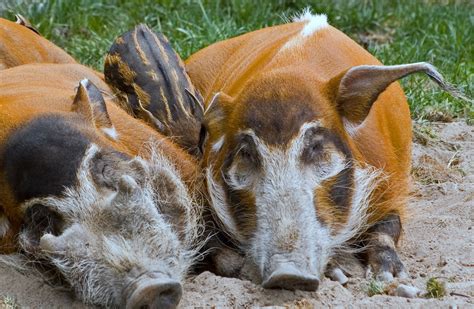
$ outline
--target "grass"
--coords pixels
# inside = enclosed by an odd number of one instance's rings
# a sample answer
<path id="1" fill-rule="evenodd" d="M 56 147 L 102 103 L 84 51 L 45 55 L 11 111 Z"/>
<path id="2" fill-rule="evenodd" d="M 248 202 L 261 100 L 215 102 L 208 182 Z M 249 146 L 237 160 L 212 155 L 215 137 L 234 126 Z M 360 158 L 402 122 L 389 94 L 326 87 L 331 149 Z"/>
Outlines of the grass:
<path id="1" fill-rule="evenodd" d="M 427 292 L 426 297 L 429 298 L 439 298 L 443 297 L 447 295 L 445 284 L 445 283 L 441 281 L 437 278 L 431 278 L 427 281 L 426 288 Z"/>
<path id="2" fill-rule="evenodd" d="M 423 61 L 428 61 L 438 67 L 448 80 L 464 91 L 469 97 L 473 97 L 474 73 L 474 36 L 472 32 L 474 22 L 472 1 L 397 0 L 325 0 L 304 1 L 292 0 L 270 0 L 257 2 L 249 0 L 215 0 L 211 1 L 171 0 L 100 0 L 3 0 L 0 4 L 0 15 L 11 19 L 17 12 L 30 19 L 46 37 L 65 49 L 81 62 L 102 71 L 103 57 L 115 37 L 141 23 L 145 23 L 168 36 L 178 53 L 184 58 L 211 43 L 264 27 L 282 23 L 286 17 L 294 15 L 305 7 L 311 7 L 314 12 L 326 12 L 331 24 L 342 30 L 365 47 L 385 64 L 396 64 Z M 425 76 L 417 75 L 402 80 L 415 119 L 429 119 L 440 114 L 451 118 L 461 117 L 474 120 L 474 107 L 469 103 L 454 99 L 431 84 Z"/>
<path id="3" fill-rule="evenodd" d="M 371 279 L 368 284 L 367 289 L 367 293 L 369 297 L 371 297 L 375 295 L 381 295 L 385 293 L 385 285 L 383 282 L 375 280 L 376 279 Z"/>

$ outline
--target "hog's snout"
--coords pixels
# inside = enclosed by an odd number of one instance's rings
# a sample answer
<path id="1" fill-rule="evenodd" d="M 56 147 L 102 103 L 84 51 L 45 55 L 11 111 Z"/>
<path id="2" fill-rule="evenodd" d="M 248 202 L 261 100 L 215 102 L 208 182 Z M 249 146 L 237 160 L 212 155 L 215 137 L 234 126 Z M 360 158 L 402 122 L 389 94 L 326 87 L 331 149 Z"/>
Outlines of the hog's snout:
<path id="1" fill-rule="evenodd" d="M 319 278 L 310 272 L 308 268 L 303 263 L 299 263 L 295 261 L 283 259 L 278 254 L 277 256 L 272 257 L 270 266 L 263 279 L 262 286 L 269 289 L 279 289 L 296 290 L 315 291 L 318 289 L 319 283 Z"/>
<path id="2" fill-rule="evenodd" d="M 141 278 L 139 281 L 135 281 L 132 286 L 133 290 L 127 293 L 129 296 L 126 301 L 126 309 L 136 309 L 145 308 L 149 309 L 168 308 L 176 308 L 182 296 L 182 288 L 179 282 L 171 279 L 157 278 L 151 278 L 147 276 L 147 278 Z"/>

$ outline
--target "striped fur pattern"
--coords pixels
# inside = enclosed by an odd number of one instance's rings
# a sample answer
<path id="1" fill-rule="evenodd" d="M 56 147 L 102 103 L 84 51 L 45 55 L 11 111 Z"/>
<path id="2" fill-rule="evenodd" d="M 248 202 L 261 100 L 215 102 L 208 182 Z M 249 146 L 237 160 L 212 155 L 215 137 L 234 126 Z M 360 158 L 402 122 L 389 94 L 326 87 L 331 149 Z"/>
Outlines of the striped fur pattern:
<path id="1" fill-rule="evenodd" d="M 201 96 L 193 85 L 186 72 L 183 62 L 163 34 L 154 32 L 145 25 L 139 25 L 134 29 L 117 38 L 107 54 L 104 69 L 106 82 L 114 89 L 121 100 L 121 106 L 134 116 L 145 120 L 161 132 L 172 138 L 191 153 L 197 154 L 197 148 L 203 113 L 202 100 Z"/>

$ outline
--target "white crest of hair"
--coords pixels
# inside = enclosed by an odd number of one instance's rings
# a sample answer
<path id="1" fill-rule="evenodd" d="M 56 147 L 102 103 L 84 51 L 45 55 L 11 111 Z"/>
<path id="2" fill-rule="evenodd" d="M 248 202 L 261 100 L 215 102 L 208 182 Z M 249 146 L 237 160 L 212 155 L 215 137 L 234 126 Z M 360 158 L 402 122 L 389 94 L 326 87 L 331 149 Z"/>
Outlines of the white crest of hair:
<path id="1" fill-rule="evenodd" d="M 108 128 L 106 127 L 101 128 L 101 129 L 106 135 L 112 139 L 117 141 L 119 139 L 119 135 L 114 126 Z"/>
<path id="2" fill-rule="evenodd" d="M 304 22 L 305 24 L 300 32 L 283 45 L 280 50 L 283 51 L 289 50 L 294 47 L 302 46 L 306 39 L 320 30 L 329 26 L 327 20 L 327 16 L 324 14 L 312 14 L 311 9 L 309 8 L 305 8 L 302 13 L 296 15 L 292 18 L 292 22 Z"/>
<path id="3" fill-rule="evenodd" d="M 303 12 L 293 17 L 293 22 L 306 22 L 306 24 L 302 30 L 300 34 L 304 37 L 311 35 L 320 29 L 324 28 L 329 26 L 326 14 L 313 14 L 310 8 L 308 7 L 303 10 Z"/>
<path id="4" fill-rule="evenodd" d="M 240 234 L 234 219 L 230 211 L 230 207 L 226 200 L 226 195 L 222 186 L 214 179 L 213 174 L 213 167 L 211 164 L 206 170 L 206 178 L 207 186 L 211 202 L 212 209 L 216 217 L 218 223 L 222 229 L 224 231 L 230 235 L 234 239 L 241 243 L 244 241 Z"/>
<path id="5" fill-rule="evenodd" d="M 5 215 L 0 213 L 0 239 L 5 236 L 8 232 L 10 228 L 10 223 L 8 219 Z"/>

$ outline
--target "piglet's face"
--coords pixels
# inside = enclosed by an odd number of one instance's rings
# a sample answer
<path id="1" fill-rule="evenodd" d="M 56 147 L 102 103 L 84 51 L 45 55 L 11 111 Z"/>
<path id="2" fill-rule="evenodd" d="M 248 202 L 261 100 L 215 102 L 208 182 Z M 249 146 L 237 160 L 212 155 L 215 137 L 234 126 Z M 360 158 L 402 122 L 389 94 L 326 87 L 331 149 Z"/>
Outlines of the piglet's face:
<path id="1" fill-rule="evenodd" d="M 175 308 L 182 294 L 181 281 L 193 257 L 192 236 L 195 225 L 191 201 L 174 168 L 161 156 L 155 155 L 149 163 L 138 158 L 128 161 L 115 153 L 102 150 L 92 144 L 86 152 L 77 174 L 76 187 L 66 188 L 62 197 L 49 197 L 30 200 L 23 205 L 26 212 L 36 211 L 37 222 L 45 222 L 41 218 L 42 214 L 55 219 L 45 226 L 42 233 L 38 236 L 38 229 L 25 227 L 21 235 L 23 247 L 51 263 L 74 290 L 77 295 L 87 303 L 109 306 L 124 306 L 128 308 Z"/>

